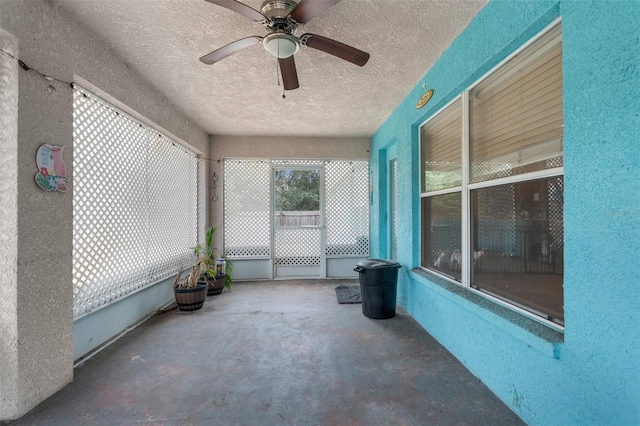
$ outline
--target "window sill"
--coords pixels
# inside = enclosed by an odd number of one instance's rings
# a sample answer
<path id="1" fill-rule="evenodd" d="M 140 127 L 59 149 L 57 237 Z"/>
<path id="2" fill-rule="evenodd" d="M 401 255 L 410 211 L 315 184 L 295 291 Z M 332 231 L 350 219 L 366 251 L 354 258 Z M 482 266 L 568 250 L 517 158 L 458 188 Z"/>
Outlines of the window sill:
<path id="1" fill-rule="evenodd" d="M 468 309 L 470 303 L 480 309 L 473 310 L 478 316 L 508 333 L 548 356 L 555 359 L 560 359 L 560 349 L 565 339 L 563 333 L 552 329 L 534 320 L 509 309 L 449 281 L 444 278 L 426 271 L 420 268 L 414 268 L 411 272 L 411 276 L 422 283 L 435 285 L 434 290 L 440 295 Z"/>

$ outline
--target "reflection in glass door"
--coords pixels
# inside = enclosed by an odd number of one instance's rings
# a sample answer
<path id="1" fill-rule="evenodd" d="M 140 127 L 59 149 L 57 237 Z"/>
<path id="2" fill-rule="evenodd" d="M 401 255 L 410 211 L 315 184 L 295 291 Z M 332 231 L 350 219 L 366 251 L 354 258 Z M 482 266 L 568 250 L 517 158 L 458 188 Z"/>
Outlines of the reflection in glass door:
<path id="1" fill-rule="evenodd" d="M 324 224 L 323 179 L 322 166 L 298 166 L 294 167 L 275 167 L 273 173 L 273 188 L 274 192 L 273 213 L 274 274 L 275 278 L 294 277 L 307 278 L 324 276 L 325 261 L 324 250 Z"/>

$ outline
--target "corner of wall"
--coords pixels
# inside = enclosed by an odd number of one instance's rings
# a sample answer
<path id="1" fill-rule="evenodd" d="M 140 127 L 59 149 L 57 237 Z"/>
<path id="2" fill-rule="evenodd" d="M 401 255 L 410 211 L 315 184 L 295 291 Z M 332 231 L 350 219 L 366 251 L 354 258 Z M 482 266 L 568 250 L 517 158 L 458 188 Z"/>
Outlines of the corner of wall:
<path id="1" fill-rule="evenodd" d="M 0 28 L 0 65 L 0 73 L 3 77 L 0 82 L 0 161 L 3 171 L 3 177 L 0 181 L 0 203 L 2 210 L 0 217 L 0 252 L 0 321 L 0 391 L 0 420 L 16 418 L 20 413 L 20 405 L 17 398 L 19 389 L 18 364 L 18 326 L 17 321 L 18 313 L 17 274 L 18 252 L 18 175 L 17 171 L 18 151 L 18 64 L 14 58 L 18 56 L 18 40 L 8 32 Z"/>

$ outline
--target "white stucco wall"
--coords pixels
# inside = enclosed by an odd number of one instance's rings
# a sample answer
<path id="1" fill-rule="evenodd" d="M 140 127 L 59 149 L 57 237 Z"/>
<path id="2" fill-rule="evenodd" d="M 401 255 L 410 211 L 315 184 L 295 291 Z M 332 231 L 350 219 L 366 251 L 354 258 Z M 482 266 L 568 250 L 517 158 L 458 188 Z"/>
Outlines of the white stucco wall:
<path id="1" fill-rule="evenodd" d="M 211 172 L 215 171 L 218 176 L 217 188 L 218 202 L 210 202 L 210 210 L 209 223 L 216 226 L 217 230 L 214 236 L 214 247 L 223 247 L 223 210 L 224 202 L 223 197 L 224 180 L 222 164 L 223 159 L 307 159 L 336 160 L 369 160 L 369 151 L 370 139 L 365 137 L 353 138 L 286 137 L 270 136 L 257 137 L 253 136 L 214 136 L 210 136 L 209 155 L 210 163 L 209 168 Z"/>
<path id="2" fill-rule="evenodd" d="M 0 215 L 0 358 L 0 402 L 6 411 L 15 411 L 17 404 L 18 383 L 15 376 L 18 366 L 18 330 L 15 318 L 17 314 L 17 287 L 18 237 L 17 181 L 18 125 L 18 63 L 8 55 L 18 56 L 17 40 L 0 28 L 0 48 L 8 54 L 0 54 L 0 167 L 3 171 L 3 177 L 0 181 L 0 205 L 4 206 Z M 0 419 L 4 417 L 0 408 Z"/>
<path id="3" fill-rule="evenodd" d="M 174 107 L 101 41 L 50 1 L 0 0 L 1 47 L 5 52 L 0 51 L 2 126 L 1 164 L 4 172 L 1 185 L 0 244 L 3 252 L 0 258 L 0 328 L 2 332 L 0 354 L 0 421 L 19 417 L 67 384 L 73 377 L 72 258 L 72 195 L 73 187 L 72 90 L 68 82 L 79 81 L 105 96 L 126 111 L 138 114 L 201 154 L 208 151 L 208 136 Z M 70 190 L 65 193 L 41 191 L 34 182 L 36 149 L 44 143 L 65 146 L 63 157 L 66 164 Z M 31 70 L 22 69 L 5 51 L 23 61 Z M 56 78 L 48 81 L 40 73 Z"/>

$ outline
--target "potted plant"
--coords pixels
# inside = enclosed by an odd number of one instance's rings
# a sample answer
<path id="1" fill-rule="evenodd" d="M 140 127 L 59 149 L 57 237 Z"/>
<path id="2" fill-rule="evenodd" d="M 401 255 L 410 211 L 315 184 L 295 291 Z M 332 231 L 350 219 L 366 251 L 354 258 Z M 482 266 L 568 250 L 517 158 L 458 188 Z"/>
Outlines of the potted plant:
<path id="1" fill-rule="evenodd" d="M 201 256 L 203 260 L 202 273 L 203 279 L 207 281 L 209 286 L 208 291 L 208 295 L 216 295 L 221 293 L 225 287 L 228 291 L 231 288 L 233 265 L 222 253 L 219 249 L 213 247 L 212 242 L 216 227 L 212 225 L 207 231 L 204 245 L 197 245 L 194 249 L 195 256 Z"/>
<path id="2" fill-rule="evenodd" d="M 189 274 L 186 278 L 181 278 L 182 271 L 182 267 L 180 267 L 173 285 L 175 299 L 179 309 L 183 311 L 194 311 L 199 309 L 203 306 L 207 293 L 208 283 L 199 280 L 203 263 L 203 259 L 198 259 L 192 268 Z"/>

